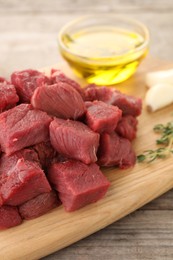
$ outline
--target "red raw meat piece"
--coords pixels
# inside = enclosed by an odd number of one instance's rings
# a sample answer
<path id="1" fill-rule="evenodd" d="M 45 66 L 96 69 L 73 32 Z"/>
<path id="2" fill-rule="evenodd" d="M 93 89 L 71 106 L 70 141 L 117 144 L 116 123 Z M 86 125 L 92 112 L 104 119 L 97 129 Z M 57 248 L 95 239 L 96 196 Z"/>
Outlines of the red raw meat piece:
<path id="1" fill-rule="evenodd" d="M 36 218 L 46 213 L 54 208 L 59 206 L 61 203 L 57 197 L 55 190 L 50 192 L 46 193 L 43 193 L 36 197 L 30 200 L 19 206 L 19 212 L 23 219 L 31 219 Z"/>
<path id="2" fill-rule="evenodd" d="M 48 142 L 44 142 L 37 144 L 32 147 L 36 152 L 38 155 L 38 157 L 43 169 L 47 169 L 47 168 L 50 164 L 57 156 L 57 152 L 56 151 L 52 146 L 49 140 Z"/>
<path id="3" fill-rule="evenodd" d="M 119 121 L 117 126 L 116 128 L 116 132 L 121 136 L 131 141 L 136 138 L 137 126 L 138 122 L 136 118 L 130 115 L 126 115 L 128 116 L 123 116 L 121 120 Z"/>
<path id="4" fill-rule="evenodd" d="M 67 118 L 76 119 L 80 117 L 83 116 L 86 110 L 84 102 L 81 96 L 73 87 L 66 83 L 60 82 L 56 83 L 56 84 L 48 86 L 40 87 L 36 89 L 32 97 L 31 102 L 34 108 L 42 110 L 52 115 L 56 116 L 60 118 L 69 119 Z"/>
<path id="5" fill-rule="evenodd" d="M 142 110 L 142 100 L 139 98 L 132 96 L 124 94 L 116 90 L 114 92 L 114 98 L 112 105 L 116 105 L 117 106 L 122 110 L 124 116 L 125 115 L 131 115 L 135 117 L 140 115 Z"/>
<path id="6" fill-rule="evenodd" d="M 110 133 L 114 131 L 116 127 L 118 122 L 120 119 L 122 115 L 122 111 L 117 107 L 115 106 L 109 105 L 101 101 L 95 101 L 89 106 L 88 106 L 86 114 L 86 122 L 89 127 L 94 131 L 100 133 L 107 132 L 105 133 Z"/>
<path id="7" fill-rule="evenodd" d="M 3 151 L 9 155 L 23 148 L 39 143 L 43 141 L 47 141 L 49 138 L 49 125 L 52 119 L 44 112 L 38 110 L 34 110 L 31 105 L 26 104 L 22 104 L 11 109 L 0 114 L 0 143 L 2 151 Z"/>
<path id="8" fill-rule="evenodd" d="M 95 164 L 86 165 L 78 161 L 71 160 L 66 162 L 53 164 L 49 170 L 48 177 L 50 181 L 54 186 L 58 192 L 61 200 L 64 206 L 66 211 L 73 211 L 85 206 L 86 205 L 97 201 L 103 197 L 107 191 L 110 184 L 106 177 L 102 173 L 97 165 Z"/>
<path id="9" fill-rule="evenodd" d="M 3 83 L 0 83 L 0 112 L 1 112 L 10 108 L 14 107 L 19 100 L 19 98 L 16 92 L 16 90 L 14 86 L 9 83 L 8 84 L 5 80 Z"/>
<path id="10" fill-rule="evenodd" d="M 69 78 L 63 73 L 59 70 L 55 69 L 53 69 L 52 68 L 51 73 L 50 79 L 52 84 L 59 83 L 57 82 L 62 82 L 66 83 L 70 85 L 78 91 L 82 97 L 83 99 L 84 97 L 84 89 L 81 88 L 79 84 L 75 81 Z"/>
<path id="11" fill-rule="evenodd" d="M 20 215 L 19 214 L 17 207 L 7 206 L 4 206 L 0 207 L 0 230 L 1 230 L 13 227 L 18 225 L 22 223 L 22 219 Z"/>
<path id="12" fill-rule="evenodd" d="M 111 133 L 110 135 L 106 133 L 102 135 L 101 134 L 100 143 L 100 144 L 97 156 L 98 156 L 98 164 L 101 166 L 119 166 L 119 168 L 124 169 L 128 168 L 135 165 L 136 160 L 136 156 L 132 148 L 130 141 L 124 138 L 120 137 L 115 133 Z"/>
<path id="13" fill-rule="evenodd" d="M 97 87 L 97 86 L 93 84 L 94 85 L 89 85 L 89 86 L 85 88 L 85 100 L 88 101 L 92 101 L 97 100 L 102 101 L 108 104 L 117 106 L 122 110 L 123 114 L 123 115 L 127 115 L 138 116 L 141 114 L 142 106 L 142 100 L 139 98 L 122 93 L 119 91 L 112 88 L 102 87 Z"/>
<path id="14" fill-rule="evenodd" d="M 109 87 L 110 88 L 102 86 L 98 87 L 94 84 L 92 84 L 88 85 L 88 86 L 84 88 L 85 96 L 85 100 L 88 101 L 92 101 L 97 100 L 102 101 L 108 104 L 112 104 L 113 98 L 113 89 Z"/>
<path id="15" fill-rule="evenodd" d="M 33 150 L 29 149 L 25 149 L 18 151 L 9 156 L 8 156 L 5 154 L 2 155 L 0 159 L 0 185 L 1 183 L 1 179 L 3 175 L 3 178 L 8 177 L 8 174 L 10 170 L 14 168 L 16 164 L 19 159 L 23 159 L 29 161 L 37 163 L 40 167 L 40 164 L 37 153 Z"/>
<path id="16" fill-rule="evenodd" d="M 49 83 L 49 79 L 42 73 L 36 70 L 35 70 L 30 69 L 26 70 L 15 72 L 11 75 L 11 81 L 14 86 L 15 86 L 21 102 L 25 102 L 29 103 L 34 91 L 37 87 L 43 86 L 45 84 Z"/>
<path id="17" fill-rule="evenodd" d="M 99 134 L 94 132 L 87 126 L 80 122 L 69 120 L 58 119 L 54 119 L 51 123 L 49 129 L 50 127 L 50 140 L 53 147 L 61 154 L 69 158 L 76 159 L 81 161 L 87 164 L 97 161 L 97 159 L 96 155 L 99 143 Z"/>
<path id="18" fill-rule="evenodd" d="M 7 170 L 4 174 L 1 174 L 0 193 L 0 195 L 2 199 L 4 204 L 8 205 L 15 206 L 19 205 L 37 196 L 42 193 L 51 191 L 51 188 L 42 169 L 39 167 L 38 163 L 26 160 L 23 158 L 19 158 L 15 164 L 14 162 L 12 166 L 11 164 L 11 168 L 7 167 L 8 172 Z M 10 161 L 7 156 L 6 159 Z"/>

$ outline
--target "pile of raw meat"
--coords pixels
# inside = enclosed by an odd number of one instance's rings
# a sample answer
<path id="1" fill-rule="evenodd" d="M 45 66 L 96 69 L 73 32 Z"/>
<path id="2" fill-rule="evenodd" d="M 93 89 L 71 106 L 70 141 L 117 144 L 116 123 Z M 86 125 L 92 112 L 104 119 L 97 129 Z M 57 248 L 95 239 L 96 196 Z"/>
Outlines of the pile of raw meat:
<path id="1" fill-rule="evenodd" d="M 104 196 L 108 189 L 110 183 L 100 170 L 100 166 L 117 166 L 123 170 L 134 165 L 136 158 L 130 142 L 136 137 L 137 123 L 136 117 L 141 114 L 142 102 L 138 98 L 126 95 L 114 89 L 92 85 L 82 88 L 75 82 L 53 68 L 49 77 L 40 72 L 33 70 L 28 70 L 12 73 L 10 82 L 0 77 L 0 178 L 0 230 L 15 226 L 21 223 L 23 219 L 31 219 L 39 216 L 58 206 L 62 203 L 66 211 L 74 211 L 90 203 L 96 202 Z"/>

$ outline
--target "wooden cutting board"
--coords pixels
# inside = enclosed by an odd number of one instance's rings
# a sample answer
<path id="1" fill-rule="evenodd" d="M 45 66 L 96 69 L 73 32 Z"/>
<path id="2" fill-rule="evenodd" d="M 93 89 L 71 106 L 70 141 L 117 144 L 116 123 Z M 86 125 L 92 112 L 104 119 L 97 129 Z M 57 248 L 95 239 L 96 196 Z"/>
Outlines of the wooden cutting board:
<path id="1" fill-rule="evenodd" d="M 173 187 L 173 156 L 167 159 L 158 161 L 152 164 L 137 164 L 133 169 L 125 170 L 118 170 L 112 167 L 103 171 L 111 182 L 111 186 L 105 198 L 94 204 L 87 206 L 82 209 L 72 213 L 66 213 L 62 206 L 41 217 L 30 221 L 26 221 L 20 226 L 4 231 L 0 231 L 0 259 L 7 260 L 15 259 L 17 260 L 24 259 L 26 260 L 37 259 L 69 245 L 101 229 L 132 212 L 145 204 L 169 190 Z M 158 123 L 165 123 L 173 119 L 172 110 L 173 112 L 173 105 L 152 114 L 147 112 L 144 105 L 143 113 L 139 120 L 139 127 L 138 136 L 134 143 L 134 148 L 138 154 L 147 149 L 155 147 L 155 140 L 157 136 L 152 131 L 153 126 Z M 170 64 L 151 58 L 148 58 L 141 66 L 136 75 L 118 87 L 123 92 L 144 98 L 146 87 L 144 81 L 145 72 L 156 70 L 170 68 Z M 62 65 L 63 71 L 67 72 L 68 70 L 66 65 Z"/>

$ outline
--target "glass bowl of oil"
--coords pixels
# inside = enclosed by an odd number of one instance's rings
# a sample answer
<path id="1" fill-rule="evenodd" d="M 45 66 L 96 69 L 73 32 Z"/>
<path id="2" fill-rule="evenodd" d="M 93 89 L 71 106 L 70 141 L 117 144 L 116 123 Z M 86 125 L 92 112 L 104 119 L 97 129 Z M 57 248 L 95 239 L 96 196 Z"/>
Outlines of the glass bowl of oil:
<path id="1" fill-rule="evenodd" d="M 88 15 L 71 22 L 63 27 L 59 33 L 58 40 L 60 51 L 65 60 L 67 61 L 72 69 L 78 77 L 84 78 L 89 83 L 94 83 L 98 85 L 113 85 L 124 81 L 133 75 L 142 59 L 145 57 L 148 51 L 149 39 L 149 32 L 145 25 L 133 19 L 122 16 L 104 14 L 102 15 Z"/>

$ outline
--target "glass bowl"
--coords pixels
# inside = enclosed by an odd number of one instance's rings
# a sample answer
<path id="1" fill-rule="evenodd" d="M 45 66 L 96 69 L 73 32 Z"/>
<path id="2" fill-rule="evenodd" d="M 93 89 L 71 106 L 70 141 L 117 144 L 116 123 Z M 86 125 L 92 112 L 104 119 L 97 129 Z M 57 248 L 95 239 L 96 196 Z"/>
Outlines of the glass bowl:
<path id="1" fill-rule="evenodd" d="M 107 14 L 108 15 L 103 14 L 101 15 L 90 15 L 82 17 L 71 22 L 64 26 L 59 33 L 58 40 L 59 47 L 61 54 L 78 77 L 85 78 L 88 83 L 94 83 L 98 85 L 113 85 L 124 81 L 133 75 L 142 59 L 145 57 L 148 52 L 149 40 L 149 32 L 145 25 L 133 19 L 127 17 Z"/>

